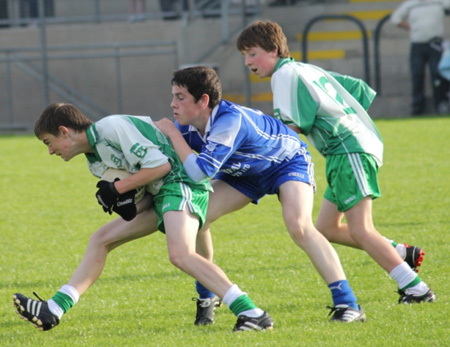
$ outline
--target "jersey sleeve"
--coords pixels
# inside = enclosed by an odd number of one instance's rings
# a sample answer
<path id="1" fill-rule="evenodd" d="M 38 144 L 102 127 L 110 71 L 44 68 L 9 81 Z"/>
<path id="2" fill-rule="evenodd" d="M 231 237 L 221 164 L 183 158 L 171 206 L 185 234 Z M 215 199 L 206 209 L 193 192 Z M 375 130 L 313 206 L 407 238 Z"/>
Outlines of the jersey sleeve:
<path id="1" fill-rule="evenodd" d="M 153 168 L 161 166 L 168 162 L 168 157 L 162 153 L 158 145 L 156 135 L 153 141 L 147 137 L 144 136 L 134 124 L 125 117 L 109 117 L 108 122 L 102 125 L 104 139 L 112 146 L 122 152 L 127 162 L 137 170 L 144 168 Z M 147 124 L 151 127 L 153 125 Z"/>
<path id="2" fill-rule="evenodd" d="M 349 76 L 342 75 L 338 73 L 333 72 L 329 72 L 331 76 L 332 76 L 353 96 L 367 112 L 377 93 L 364 81 L 360 79 Z"/>
<path id="3" fill-rule="evenodd" d="M 206 142 L 199 153 L 196 163 L 207 176 L 211 178 L 219 171 L 227 160 L 235 151 L 240 145 L 244 139 L 244 136 L 241 128 L 242 126 L 242 119 L 239 114 L 231 113 L 226 113 L 224 117 L 218 117 L 210 129 Z"/>
<path id="4" fill-rule="evenodd" d="M 302 134 L 308 135 L 312 128 L 316 115 L 319 106 L 312 96 L 310 92 L 299 75 L 294 68 L 286 66 L 274 73 L 271 81 L 273 96 L 274 117 L 280 120 L 287 125 L 292 125 L 301 129 Z"/>

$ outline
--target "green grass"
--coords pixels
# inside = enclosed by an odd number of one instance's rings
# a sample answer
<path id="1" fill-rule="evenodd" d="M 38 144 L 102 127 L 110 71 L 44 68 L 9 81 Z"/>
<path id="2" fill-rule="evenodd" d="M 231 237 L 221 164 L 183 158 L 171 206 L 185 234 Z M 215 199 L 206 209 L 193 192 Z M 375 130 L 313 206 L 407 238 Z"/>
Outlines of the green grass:
<path id="1" fill-rule="evenodd" d="M 385 163 L 379 175 L 383 196 L 374 203 L 374 221 L 381 234 L 399 241 L 422 246 L 427 254 L 419 275 L 436 291 L 437 303 L 406 306 L 397 305 L 396 283 L 362 251 L 336 246 L 348 278 L 368 316 L 367 324 L 329 324 L 326 306 L 332 304 L 329 291 L 313 268 L 305 254 L 290 241 L 284 227 L 277 198 L 265 197 L 258 206 L 249 206 L 216 222 L 213 229 L 215 260 L 240 287 L 249 293 L 255 303 L 267 310 L 275 321 L 275 329 L 271 332 L 231 333 L 236 318 L 225 306 L 217 310 L 215 325 L 207 327 L 194 327 L 195 304 L 190 299 L 195 296 L 194 281 L 169 263 L 163 235 L 159 233 L 123 246 L 111 253 L 102 276 L 67 314 L 59 326 L 49 332 L 40 332 L 17 317 L 12 306 L 12 293 L 19 292 L 32 296 L 33 290 L 46 299 L 52 296 L 69 278 L 81 259 L 91 233 L 111 218 L 102 212 L 94 197 L 96 179 L 91 176 L 81 156 L 68 163 L 47 154 L 46 147 L 31 136 L 6 136 L 0 138 L 1 195 L 0 212 L 0 346 L 340 346 L 450 346 L 450 286 L 449 282 L 450 264 L 449 228 L 450 224 L 450 118 L 425 118 L 421 119 L 383 120 L 376 121 L 385 143 Z M 311 148 L 316 167 L 316 180 L 319 185 L 314 212 L 316 218 L 324 187 L 324 160 Z"/>

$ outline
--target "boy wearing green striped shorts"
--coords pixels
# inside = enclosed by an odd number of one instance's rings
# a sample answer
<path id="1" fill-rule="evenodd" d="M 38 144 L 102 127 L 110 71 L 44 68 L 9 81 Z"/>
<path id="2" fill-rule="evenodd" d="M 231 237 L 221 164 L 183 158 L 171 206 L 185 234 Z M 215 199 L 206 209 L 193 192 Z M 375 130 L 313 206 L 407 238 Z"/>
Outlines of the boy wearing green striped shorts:
<path id="1" fill-rule="evenodd" d="M 428 302 L 435 301 L 435 295 L 430 289 L 417 275 L 415 271 L 423 259 L 424 254 L 419 247 L 396 243 L 381 236 L 375 228 L 372 219 L 372 200 L 381 196 L 377 180 L 378 169 L 382 166 L 383 144 L 380 134 L 367 111 L 376 93 L 363 81 L 352 77 L 326 71 L 316 66 L 295 61 L 290 56 L 286 37 L 278 24 L 270 21 L 256 21 L 243 30 L 237 39 L 237 48 L 244 56 L 246 66 L 260 78 L 271 77 L 274 115 L 298 133 L 306 136 L 310 142 L 326 159 L 326 167 L 327 187 L 317 221 L 317 229 L 333 242 L 365 250 L 398 284 L 400 296 L 399 303 Z M 341 223 L 345 215 L 346 223 Z"/>
<path id="2" fill-rule="evenodd" d="M 224 301 L 238 318 L 233 331 L 272 329 L 273 323 L 268 313 L 257 307 L 247 295 L 213 262 L 196 253 L 196 240 L 198 231 L 205 221 L 211 187 L 208 179 L 196 182 L 189 178 L 167 137 L 155 126 L 150 117 L 122 115 L 108 116 L 94 123 L 72 104 L 50 104 L 42 113 L 35 125 L 35 134 L 48 148 L 50 155 L 54 154 L 67 161 L 80 154 L 85 154 L 90 171 L 100 179 L 108 168 L 123 170 L 131 174 L 121 179 L 117 177 L 113 182 L 102 179 L 98 182 L 96 197 L 104 212 L 111 214 L 115 212 L 120 216 L 98 229 L 91 237 L 84 257 L 68 282 L 49 301 L 33 300 L 20 293 L 14 294 L 13 302 L 20 317 L 28 321 L 41 330 L 48 330 L 58 325 L 62 317 L 78 300 L 83 293 L 97 280 L 104 268 L 108 253 L 122 244 L 151 234 L 158 229 L 165 233 L 170 261 L 177 267 L 200 282 Z M 259 315 L 264 324 L 257 326 L 242 326 L 242 316 Z M 136 190 L 143 186 L 148 193 L 136 206 L 135 200 Z"/>

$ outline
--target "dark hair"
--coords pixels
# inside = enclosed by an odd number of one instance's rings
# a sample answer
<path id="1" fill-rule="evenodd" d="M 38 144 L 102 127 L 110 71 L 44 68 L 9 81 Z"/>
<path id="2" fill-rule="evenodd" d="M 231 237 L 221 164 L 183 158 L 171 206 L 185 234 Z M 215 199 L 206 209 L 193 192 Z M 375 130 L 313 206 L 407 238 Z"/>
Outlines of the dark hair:
<path id="1" fill-rule="evenodd" d="M 284 58 L 290 57 L 289 47 L 288 49 L 287 39 L 280 26 L 275 22 L 258 20 L 246 27 L 240 34 L 237 40 L 237 47 L 240 52 L 258 46 L 269 53 L 276 50 L 279 57 Z"/>
<path id="2" fill-rule="evenodd" d="M 207 94 L 209 97 L 208 107 L 212 109 L 219 104 L 222 97 L 222 89 L 220 80 L 215 70 L 206 66 L 196 66 L 175 71 L 170 84 L 184 87 L 194 97 L 195 103 L 201 98 L 203 94 Z"/>
<path id="3" fill-rule="evenodd" d="M 38 119 L 35 124 L 34 131 L 35 135 L 39 138 L 43 134 L 47 133 L 55 136 L 59 136 L 59 127 L 62 126 L 73 129 L 74 131 L 79 132 L 86 130 L 94 123 L 84 115 L 78 108 L 71 104 L 65 103 L 53 103 L 46 107 Z"/>

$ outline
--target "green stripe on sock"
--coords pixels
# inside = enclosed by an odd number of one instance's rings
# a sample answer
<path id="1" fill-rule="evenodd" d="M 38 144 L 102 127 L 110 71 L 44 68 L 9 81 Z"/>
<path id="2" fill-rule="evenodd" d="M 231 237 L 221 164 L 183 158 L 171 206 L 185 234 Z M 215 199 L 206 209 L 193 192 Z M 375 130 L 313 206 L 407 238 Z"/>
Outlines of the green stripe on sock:
<path id="1" fill-rule="evenodd" d="M 247 295 L 244 294 L 239 297 L 230 305 L 230 309 L 236 316 L 240 313 L 244 311 L 251 310 L 257 308 L 256 306 L 252 301 Z"/>
<path id="2" fill-rule="evenodd" d="M 410 288 L 416 285 L 421 282 L 421 278 L 420 280 L 419 276 L 416 276 L 416 278 L 406 286 L 403 288 L 400 289 L 403 291 L 408 288 Z"/>
<path id="3" fill-rule="evenodd" d="M 58 306 L 60 306 L 64 313 L 66 313 L 74 304 L 74 303 L 71 297 L 68 295 L 58 291 L 52 298 Z"/>

